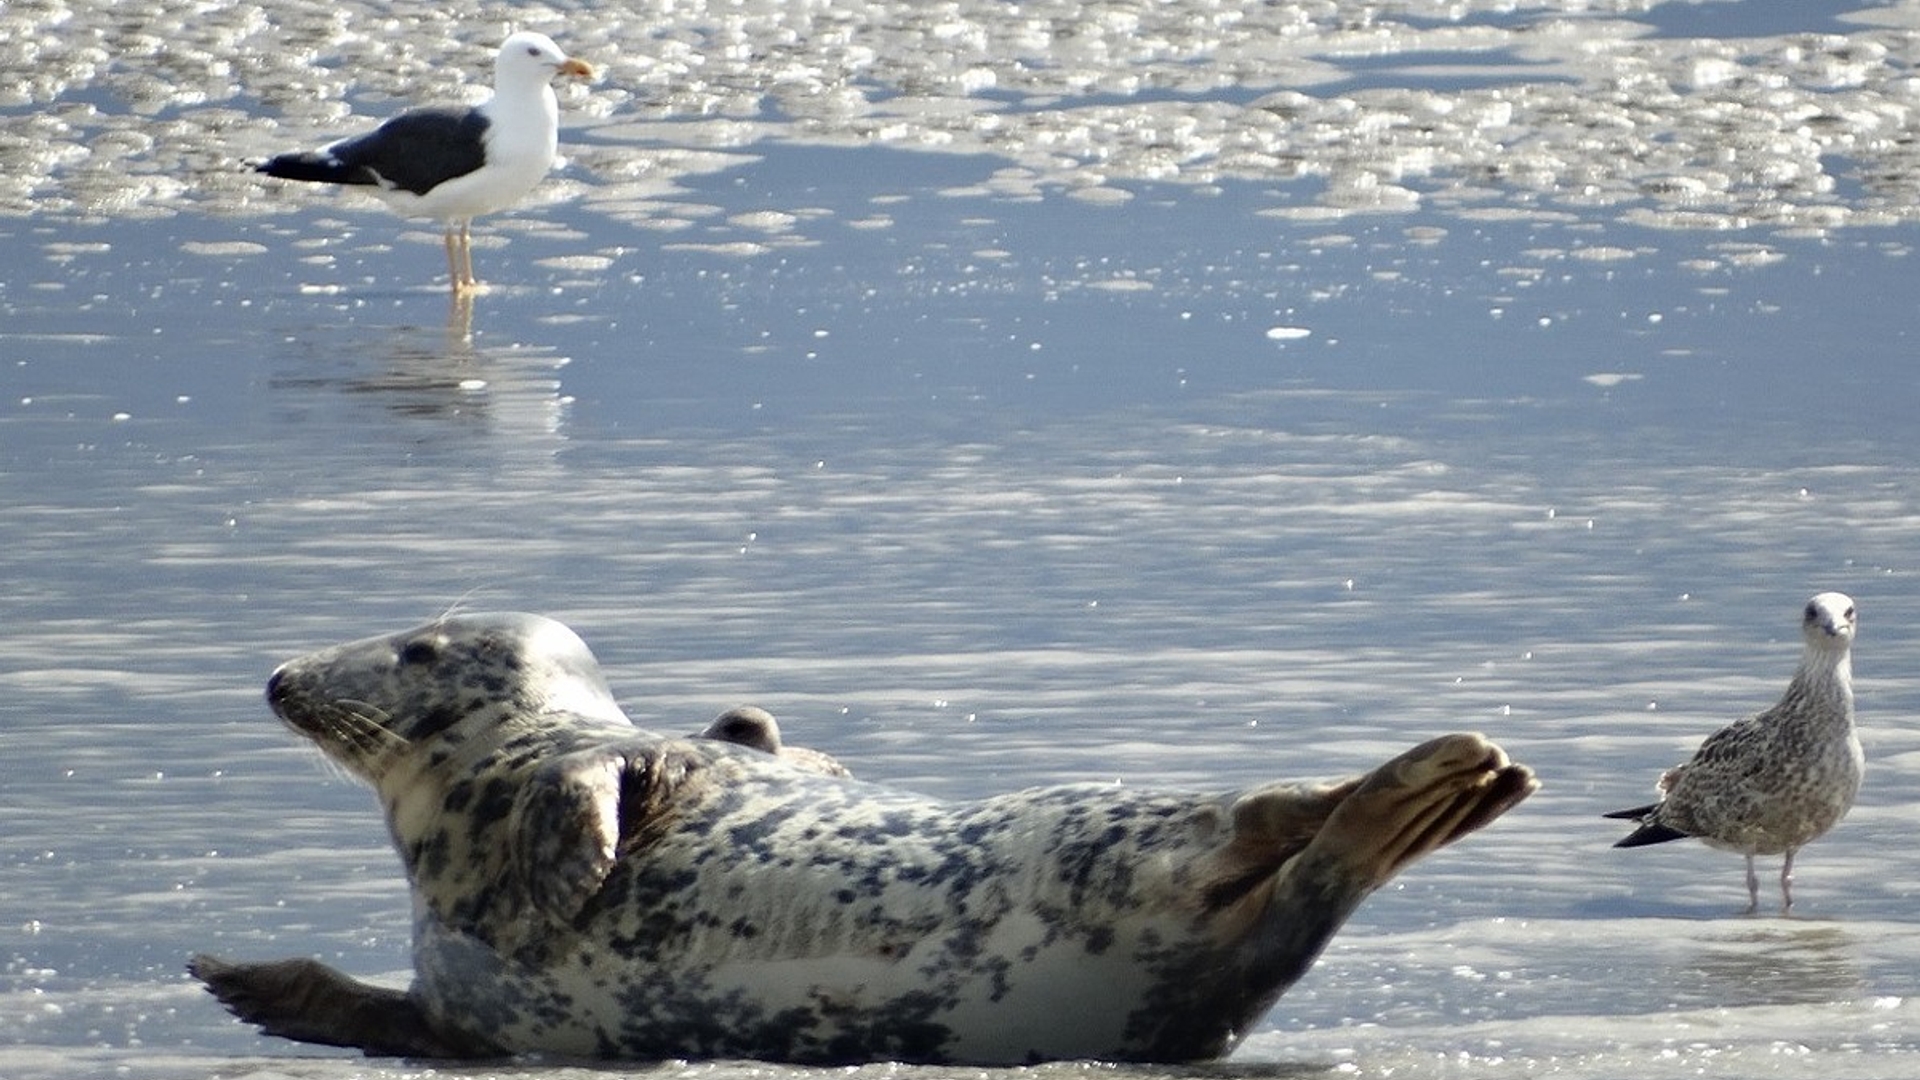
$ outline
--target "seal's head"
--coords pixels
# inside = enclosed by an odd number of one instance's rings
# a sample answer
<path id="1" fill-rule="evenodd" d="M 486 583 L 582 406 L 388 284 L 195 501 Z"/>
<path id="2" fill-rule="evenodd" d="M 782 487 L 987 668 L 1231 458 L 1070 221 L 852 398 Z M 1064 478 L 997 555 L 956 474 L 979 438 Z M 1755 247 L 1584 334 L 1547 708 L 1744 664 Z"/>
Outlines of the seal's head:
<path id="1" fill-rule="evenodd" d="M 267 687 L 267 700 L 277 716 L 350 772 L 377 787 L 391 767 L 410 750 L 436 741 L 458 743 L 485 733 L 492 742 L 510 735 L 512 725 L 537 723 L 539 717 L 566 712 L 623 726 L 630 723 L 613 699 L 592 652 L 571 629 L 552 619 L 523 613 L 453 615 L 409 631 L 347 643 L 291 660 L 273 673 Z"/>

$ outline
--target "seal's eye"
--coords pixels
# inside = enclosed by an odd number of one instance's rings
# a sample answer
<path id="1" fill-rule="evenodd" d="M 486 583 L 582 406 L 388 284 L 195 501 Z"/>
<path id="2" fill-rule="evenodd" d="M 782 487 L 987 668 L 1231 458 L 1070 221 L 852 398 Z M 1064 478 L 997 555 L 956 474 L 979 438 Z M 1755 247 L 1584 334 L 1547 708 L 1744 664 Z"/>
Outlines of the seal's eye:
<path id="1" fill-rule="evenodd" d="M 438 658 L 439 650 L 435 642 L 425 639 L 417 639 L 407 643 L 399 652 L 399 662 L 405 665 L 430 665 Z"/>
<path id="2" fill-rule="evenodd" d="M 1845 610 L 1844 617 L 1851 622 L 1856 618 L 1855 607 L 1850 606 Z"/>
<path id="3" fill-rule="evenodd" d="M 1818 619 L 1818 610 L 1816 604 L 1810 603 L 1805 607 L 1804 617 L 1804 621 L 1811 623 Z"/>

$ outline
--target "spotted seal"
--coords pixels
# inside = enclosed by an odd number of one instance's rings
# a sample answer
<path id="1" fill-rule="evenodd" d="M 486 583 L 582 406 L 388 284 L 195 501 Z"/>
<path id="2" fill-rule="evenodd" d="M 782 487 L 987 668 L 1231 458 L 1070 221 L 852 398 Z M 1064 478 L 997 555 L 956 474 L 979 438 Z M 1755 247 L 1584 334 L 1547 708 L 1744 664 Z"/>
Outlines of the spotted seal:
<path id="1" fill-rule="evenodd" d="M 1333 783 L 1277 783 L 1238 793 L 1195 794 L 1088 784 L 1041 788 L 970 801 L 944 801 L 796 766 L 762 750 L 717 739 L 661 735 L 634 727 L 614 703 L 589 649 L 564 625 L 532 614 L 450 616 L 415 630 L 334 647 L 285 664 L 268 682 L 273 711 L 377 792 L 410 882 L 415 907 L 413 981 L 406 991 L 365 984 L 309 958 L 246 964 L 197 955 L 189 967 L 234 1014 L 272 1034 L 385 1054 L 461 1058 L 523 1053 L 622 1059 L 743 1058 L 802 1063 L 904 1062 L 1001 1064 L 1077 1058 L 1175 1062 L 1223 1055 L 1309 966 L 1359 902 L 1413 861 L 1493 820 L 1535 790 L 1533 775 L 1478 735 L 1452 734 L 1416 746 L 1361 777 Z"/>

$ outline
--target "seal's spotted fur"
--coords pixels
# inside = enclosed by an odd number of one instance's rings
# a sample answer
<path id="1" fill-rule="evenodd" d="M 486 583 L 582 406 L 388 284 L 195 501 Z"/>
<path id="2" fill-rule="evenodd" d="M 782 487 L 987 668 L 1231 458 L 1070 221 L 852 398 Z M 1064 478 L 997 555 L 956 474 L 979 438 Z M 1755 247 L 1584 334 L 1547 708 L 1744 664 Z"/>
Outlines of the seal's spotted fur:
<path id="1" fill-rule="evenodd" d="M 269 683 L 275 712 L 378 790 L 415 894 L 415 982 L 406 993 L 361 984 L 312 960 L 243 965 L 197 956 L 191 967 L 238 1016 L 287 1037 L 417 1056 L 479 1056 L 528 1051 L 615 1058 L 740 1057 L 799 1062 L 903 1061 L 1001 1063 L 1080 1057 L 1169 1062 L 1224 1054 L 1303 971 L 1359 902 L 1409 862 L 1489 822 L 1534 790 L 1532 775 L 1477 735 L 1450 735 L 1416 747 L 1364 777 L 1332 785 L 1279 784 L 1240 794 L 1192 795 L 1086 785 L 1038 789 L 964 803 L 943 802 L 790 764 L 774 754 L 714 737 L 677 738 L 634 729 L 614 704 L 586 647 L 563 625 L 532 615 L 470 615 L 325 651 L 287 664 Z"/>

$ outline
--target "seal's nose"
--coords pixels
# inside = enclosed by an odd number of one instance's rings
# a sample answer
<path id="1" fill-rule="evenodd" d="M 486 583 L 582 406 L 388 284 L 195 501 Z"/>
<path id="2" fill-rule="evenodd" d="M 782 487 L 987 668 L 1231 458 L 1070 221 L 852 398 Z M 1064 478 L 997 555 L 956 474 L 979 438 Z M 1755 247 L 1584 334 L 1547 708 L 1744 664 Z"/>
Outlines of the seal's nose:
<path id="1" fill-rule="evenodd" d="M 274 670 L 267 682 L 266 691 L 266 697 L 270 706 L 277 706 L 282 694 L 285 667 Z"/>

